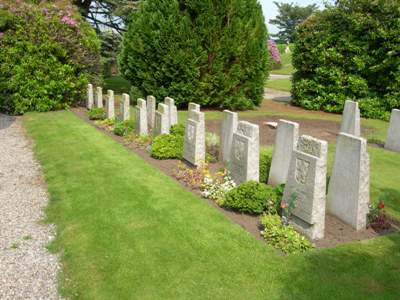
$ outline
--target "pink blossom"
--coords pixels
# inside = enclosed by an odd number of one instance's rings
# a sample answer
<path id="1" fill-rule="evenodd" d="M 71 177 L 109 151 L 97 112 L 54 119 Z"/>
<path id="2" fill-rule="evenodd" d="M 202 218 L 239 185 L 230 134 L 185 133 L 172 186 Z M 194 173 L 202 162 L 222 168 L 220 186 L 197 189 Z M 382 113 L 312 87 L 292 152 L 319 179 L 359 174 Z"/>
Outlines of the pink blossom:
<path id="1" fill-rule="evenodd" d="M 4 32 L 0 32 L 0 39 L 2 39 L 4 35 Z"/>
<path id="2" fill-rule="evenodd" d="M 75 27 L 77 25 L 77 21 L 68 16 L 64 16 L 61 18 L 61 22 L 71 27 Z"/>
<path id="3" fill-rule="evenodd" d="M 280 63 L 281 61 L 281 59 L 279 51 L 275 42 L 276 41 L 270 40 L 268 40 L 268 48 L 271 56 L 275 63 Z"/>

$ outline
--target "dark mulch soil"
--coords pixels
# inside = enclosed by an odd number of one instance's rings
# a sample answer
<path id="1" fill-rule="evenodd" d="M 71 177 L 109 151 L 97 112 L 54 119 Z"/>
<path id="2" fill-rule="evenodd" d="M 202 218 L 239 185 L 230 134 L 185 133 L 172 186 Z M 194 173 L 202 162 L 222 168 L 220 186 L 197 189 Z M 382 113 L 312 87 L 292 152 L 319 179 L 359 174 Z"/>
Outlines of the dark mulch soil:
<path id="1" fill-rule="evenodd" d="M 376 231 L 371 227 L 365 230 L 357 231 L 333 216 L 326 215 L 325 238 L 314 243 L 318 248 L 327 247 L 331 247 L 342 243 L 367 239 L 399 230 L 394 224 L 388 229 L 380 229 Z M 75 108 L 71 110 L 80 118 L 97 129 L 123 145 L 138 155 L 147 162 L 154 166 L 180 183 L 189 191 L 201 196 L 199 189 L 194 189 L 182 182 L 176 179 L 175 176 L 180 161 L 175 159 L 163 160 L 158 160 L 151 157 L 149 152 L 146 148 L 124 138 L 116 135 L 104 128 L 95 125 L 93 121 L 89 120 L 87 116 L 87 110 L 84 108 Z M 294 119 L 290 120 L 300 123 L 300 134 L 308 134 L 318 138 L 330 141 L 334 140 L 339 129 L 339 125 L 335 122 L 329 121 Z M 221 208 L 212 200 L 201 198 L 209 204 L 214 207 L 225 215 L 232 221 L 242 227 L 259 240 L 263 240 L 260 231 L 259 216 L 254 216 L 238 213 Z M 261 129 L 260 135 L 262 144 L 267 145 L 274 144 L 275 130 L 261 124 L 264 122 L 274 121 L 278 120 L 277 118 L 269 117 L 265 118 L 247 119 L 253 123 L 259 124 Z M 221 121 L 215 120 L 211 121 L 206 121 L 207 130 L 212 132 L 219 133 Z M 215 171 L 224 166 L 220 163 L 210 164 L 211 171 Z"/>

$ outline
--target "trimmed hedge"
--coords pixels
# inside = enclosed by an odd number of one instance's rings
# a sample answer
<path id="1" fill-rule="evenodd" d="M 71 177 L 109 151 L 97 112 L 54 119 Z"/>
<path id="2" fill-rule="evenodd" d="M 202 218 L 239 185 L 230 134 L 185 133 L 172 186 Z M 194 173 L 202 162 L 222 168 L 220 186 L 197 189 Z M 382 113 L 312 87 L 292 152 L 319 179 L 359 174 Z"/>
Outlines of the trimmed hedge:
<path id="1" fill-rule="evenodd" d="M 299 26 L 293 54 L 293 64 L 296 71 L 293 77 L 293 90 L 294 103 L 307 109 L 320 110 L 331 112 L 341 113 L 346 99 L 354 99 L 359 102 L 362 117 L 388 119 L 391 109 L 400 107 L 400 2 L 392 0 L 377 1 L 365 0 L 338 0 L 336 5 L 329 8 L 312 16 Z"/>
<path id="2" fill-rule="evenodd" d="M 248 109 L 262 102 L 265 81 L 268 76 L 268 50 L 266 44 L 268 36 L 260 4 L 255 0 L 206 1 L 202 0 L 182 1 L 147 0 L 141 1 L 138 9 L 133 15 L 123 39 L 119 62 L 121 73 L 132 83 L 131 96 L 136 98 L 151 94 L 162 100 L 165 96 L 173 95 L 177 105 L 184 108 L 190 101 L 206 106 L 235 109 Z"/>
<path id="3" fill-rule="evenodd" d="M 12 114 L 22 114 L 28 111 L 46 111 L 66 108 L 80 101 L 86 97 L 86 86 L 89 80 L 96 84 L 100 81 L 96 75 L 100 70 L 100 44 L 92 27 L 80 17 L 80 15 L 68 1 L 59 1 L 52 3 L 40 0 L 40 4 L 34 4 L 30 1 L 25 2 L 19 1 L 3 0 L 0 9 L 0 110 Z"/>

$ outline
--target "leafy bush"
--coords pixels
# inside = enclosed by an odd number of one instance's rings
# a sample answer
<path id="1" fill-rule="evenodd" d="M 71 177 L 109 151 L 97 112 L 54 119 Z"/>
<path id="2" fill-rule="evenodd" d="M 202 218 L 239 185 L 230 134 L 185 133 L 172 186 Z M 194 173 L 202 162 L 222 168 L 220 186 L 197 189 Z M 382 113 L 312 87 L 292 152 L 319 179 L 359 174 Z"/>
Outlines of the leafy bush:
<path id="1" fill-rule="evenodd" d="M 154 138 L 153 142 L 151 146 L 151 156 L 157 159 L 181 159 L 183 154 L 183 148 L 184 140 L 183 136 L 177 135 L 166 134 L 162 134 Z"/>
<path id="2" fill-rule="evenodd" d="M 106 113 L 104 109 L 102 108 L 93 108 L 88 111 L 88 116 L 90 120 L 105 120 L 106 118 Z"/>
<path id="3" fill-rule="evenodd" d="M 121 136 L 125 136 L 131 133 L 132 133 L 133 130 L 135 126 L 134 122 L 131 120 L 126 120 L 128 121 L 118 122 L 115 123 L 113 131 L 115 135 Z"/>
<path id="4" fill-rule="evenodd" d="M 275 248 L 280 250 L 286 254 L 298 253 L 305 252 L 313 248 L 313 246 L 310 241 L 300 234 L 290 225 L 284 225 L 281 221 L 279 215 L 274 215 L 266 214 L 261 217 L 261 224 L 264 228 L 261 233 L 265 240 L 269 244 Z"/>
<path id="5" fill-rule="evenodd" d="M 293 63 L 296 71 L 293 77 L 293 91 L 294 103 L 307 109 L 320 110 L 341 113 L 346 99 L 356 99 L 359 103 L 361 115 L 370 118 L 388 119 L 391 109 L 400 107 L 400 57 L 399 53 L 400 19 L 400 1 L 338 0 L 336 4 L 312 16 L 299 26 L 293 54 Z"/>
<path id="6" fill-rule="evenodd" d="M 0 110 L 13 114 L 22 114 L 28 111 L 46 111 L 66 108 L 86 97 L 86 87 L 88 82 L 99 83 L 99 78 L 94 75 L 100 71 L 100 44 L 93 29 L 67 1 L 60 0 L 55 3 L 48 1 L 19 1 L 3 0 L 0 9 Z"/>
<path id="7" fill-rule="evenodd" d="M 160 99 L 172 94 L 178 106 L 183 106 L 193 100 L 204 106 L 223 107 L 234 109 L 247 109 L 261 103 L 265 81 L 268 75 L 268 51 L 266 47 L 267 32 L 261 7 L 257 0 L 213 1 L 196 0 L 182 1 L 147 0 L 141 2 L 131 21 L 123 38 L 122 47 L 119 57 L 119 65 L 122 73 L 133 85 L 130 95 L 142 97 L 151 94 Z"/>
<path id="8" fill-rule="evenodd" d="M 272 159 L 272 155 L 269 151 L 263 150 L 260 151 L 259 170 L 259 178 L 260 182 L 266 183 L 268 181 L 269 173 L 271 165 Z"/>
<path id="9" fill-rule="evenodd" d="M 170 134 L 175 135 L 184 136 L 185 134 L 185 126 L 182 124 L 174 124 L 176 125 L 172 125 L 170 129 Z"/>
<path id="10" fill-rule="evenodd" d="M 265 211 L 273 214 L 277 213 L 278 200 L 274 191 L 273 188 L 264 184 L 253 181 L 248 181 L 236 187 L 228 192 L 222 200 L 218 201 L 218 204 L 223 207 L 229 208 L 236 211 L 253 214 L 260 214 Z"/>

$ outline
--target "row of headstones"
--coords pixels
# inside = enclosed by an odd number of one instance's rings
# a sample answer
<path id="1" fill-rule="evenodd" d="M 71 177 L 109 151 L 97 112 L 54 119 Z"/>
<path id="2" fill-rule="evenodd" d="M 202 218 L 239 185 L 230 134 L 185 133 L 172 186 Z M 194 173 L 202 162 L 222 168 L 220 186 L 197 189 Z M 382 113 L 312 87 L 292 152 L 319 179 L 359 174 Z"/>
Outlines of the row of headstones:
<path id="1" fill-rule="evenodd" d="M 101 87 L 96 87 L 96 93 L 94 96 L 93 85 L 88 83 L 87 96 L 87 109 L 98 108 L 103 108 L 103 93 Z M 105 104 L 106 118 L 111 119 L 115 118 L 114 92 L 108 89 Z M 122 97 L 120 108 L 120 117 L 122 121 L 129 120 L 130 116 L 130 99 L 129 95 L 124 93 Z"/>
<path id="2" fill-rule="evenodd" d="M 355 110 L 345 110 L 341 128 L 336 147 L 336 152 L 333 170 L 329 184 L 328 195 L 326 195 L 327 163 L 327 142 L 304 135 L 299 138 L 299 124 L 284 120 L 279 120 L 268 183 L 272 185 L 286 184 L 283 201 L 287 203 L 295 196 L 296 206 L 293 212 L 293 222 L 296 227 L 311 239 L 320 239 L 324 237 L 325 217 L 325 204 L 328 203 L 328 211 L 353 227 L 357 230 L 365 228 L 369 199 L 369 160 L 366 140 L 360 137 L 359 112 L 356 108 Z M 229 111 L 224 111 L 224 117 L 221 135 L 221 159 L 228 164 L 232 178 L 237 183 L 252 180 L 259 181 L 259 126 L 244 121 L 238 122 L 237 114 Z"/>

